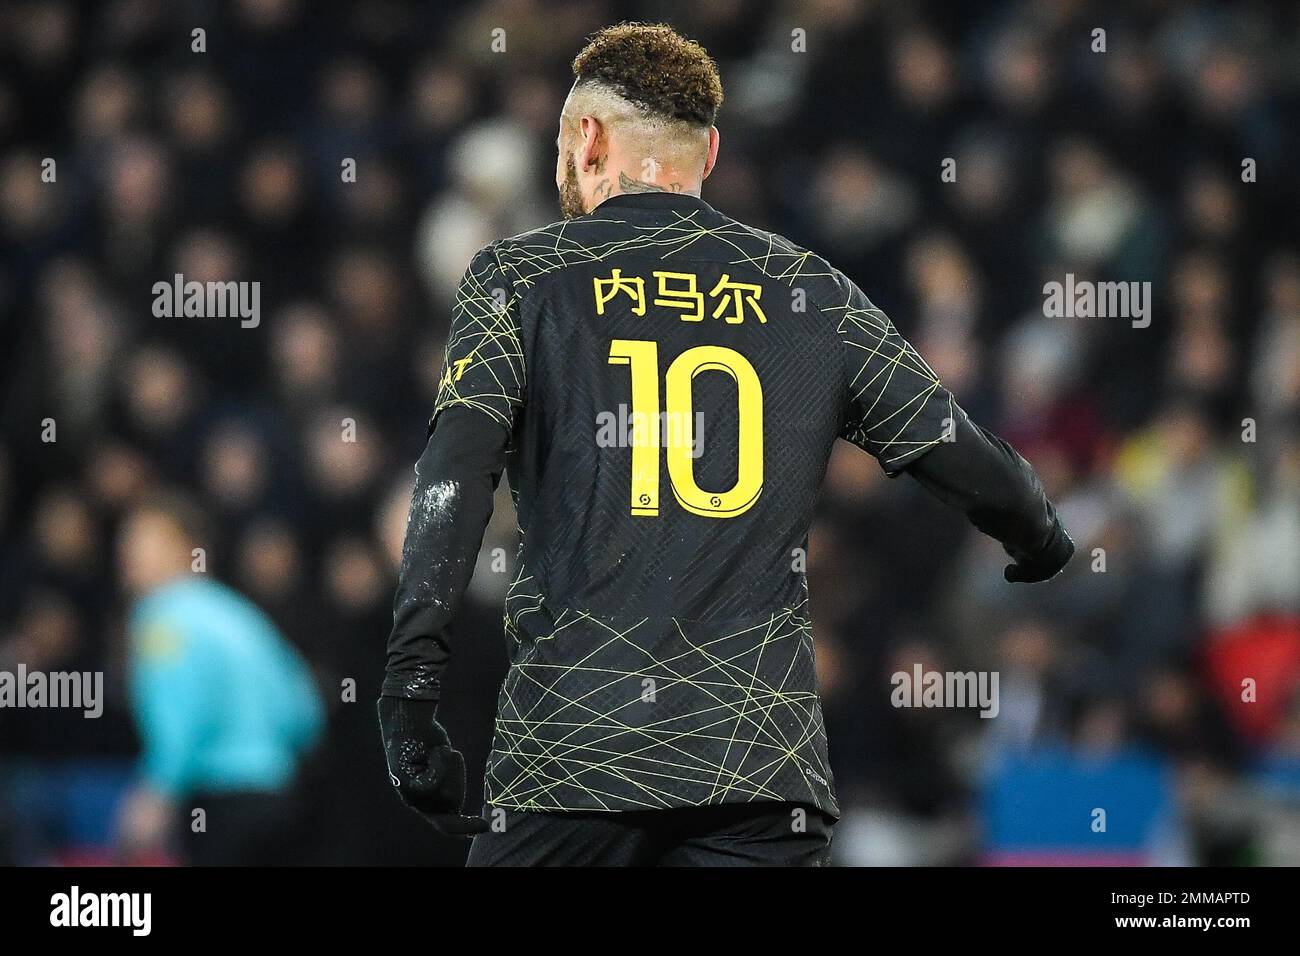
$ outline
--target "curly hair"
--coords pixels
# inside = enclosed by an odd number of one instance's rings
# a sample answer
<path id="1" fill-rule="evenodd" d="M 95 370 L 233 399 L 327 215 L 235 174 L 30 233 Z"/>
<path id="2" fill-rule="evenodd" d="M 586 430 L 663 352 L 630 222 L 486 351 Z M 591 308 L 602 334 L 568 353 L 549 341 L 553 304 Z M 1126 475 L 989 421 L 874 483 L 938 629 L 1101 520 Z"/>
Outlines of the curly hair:
<path id="1" fill-rule="evenodd" d="M 596 83 L 609 87 L 620 96 L 656 116 L 684 121 L 706 127 L 713 125 L 724 97 L 716 64 L 700 44 L 682 36 L 665 24 L 625 23 L 599 30 L 573 60 L 573 71 L 578 84 Z"/>

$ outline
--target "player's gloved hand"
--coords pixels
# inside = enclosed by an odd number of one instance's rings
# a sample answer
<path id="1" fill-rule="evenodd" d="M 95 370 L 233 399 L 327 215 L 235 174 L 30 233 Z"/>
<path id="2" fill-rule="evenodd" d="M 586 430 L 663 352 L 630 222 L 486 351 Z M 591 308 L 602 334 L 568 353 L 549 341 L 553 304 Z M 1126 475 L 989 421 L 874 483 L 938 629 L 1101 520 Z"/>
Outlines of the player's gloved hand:
<path id="1" fill-rule="evenodd" d="M 435 717 L 436 701 L 383 696 L 377 701 L 379 719 L 390 779 L 404 803 L 418 813 L 443 834 L 468 837 L 489 830 L 488 820 L 462 813 L 466 787 L 465 761 L 461 753 L 452 748 L 447 732 Z"/>
<path id="2" fill-rule="evenodd" d="M 1070 560 L 1075 550 L 1075 545 L 1057 517 L 1047 543 L 1034 554 L 1020 553 L 1007 549 L 1015 562 L 1006 566 L 1004 576 L 1009 583 L 1033 583 L 1047 581 L 1060 572 Z"/>

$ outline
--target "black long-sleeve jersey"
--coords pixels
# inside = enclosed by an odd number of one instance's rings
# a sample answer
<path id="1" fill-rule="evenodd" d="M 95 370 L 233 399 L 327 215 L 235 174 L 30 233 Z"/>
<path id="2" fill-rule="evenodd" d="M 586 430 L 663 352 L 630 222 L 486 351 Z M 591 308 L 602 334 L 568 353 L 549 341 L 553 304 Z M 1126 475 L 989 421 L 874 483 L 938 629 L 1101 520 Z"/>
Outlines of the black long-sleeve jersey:
<path id="1" fill-rule="evenodd" d="M 440 419 L 499 424 L 501 439 L 487 442 L 468 523 L 478 550 L 495 444 L 504 448 L 522 539 L 504 614 L 511 666 L 502 689 L 485 787 L 489 804 L 519 810 L 635 810 L 757 801 L 796 801 L 838 814 L 817 688 L 803 557 L 818 492 L 835 439 L 845 438 L 873 455 L 893 477 L 971 425 L 932 370 L 855 285 L 821 258 L 781 237 L 734 221 L 694 196 L 650 193 L 614 196 L 589 214 L 494 243 L 476 255 L 459 288 L 432 429 L 448 457 L 455 432 Z M 445 629 L 469 575 L 468 555 L 439 554 L 427 528 L 450 529 L 463 490 L 455 480 L 417 483 L 384 692 L 416 694 L 435 683 L 446 657 Z M 1002 539 L 1029 553 L 1048 537 L 1056 517 L 1024 460 L 986 442 L 983 454 L 1001 458 L 987 480 L 1011 486 L 1012 493 L 972 498 Z M 962 482 L 931 477 L 926 486 L 962 499 Z"/>

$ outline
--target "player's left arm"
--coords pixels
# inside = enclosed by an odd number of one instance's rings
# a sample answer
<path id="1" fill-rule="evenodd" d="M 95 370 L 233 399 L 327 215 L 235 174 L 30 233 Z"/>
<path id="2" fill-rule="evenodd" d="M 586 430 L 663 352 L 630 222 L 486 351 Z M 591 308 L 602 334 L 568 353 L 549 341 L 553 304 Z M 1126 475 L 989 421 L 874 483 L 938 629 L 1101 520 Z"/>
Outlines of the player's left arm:
<path id="1" fill-rule="evenodd" d="M 382 695 L 438 703 L 442 674 L 451 656 L 451 629 L 470 581 L 494 503 L 494 493 L 504 469 L 508 433 L 480 411 L 456 406 L 440 413 L 416 468 L 416 481 L 413 489 L 394 604 L 394 624 L 390 633 Z"/>
<path id="2" fill-rule="evenodd" d="M 465 765 L 436 716 L 443 674 L 451 655 L 451 636 L 493 509 L 494 493 L 502 474 L 516 410 L 523 404 L 524 371 L 517 301 L 491 246 L 476 255 L 458 288 L 439 392 L 425 450 L 418 461 L 394 605 L 394 622 L 387 644 L 387 663 L 378 710 L 390 777 L 402 800 L 444 833 L 467 836 L 487 829 L 485 820 L 462 813 L 465 791 Z"/>

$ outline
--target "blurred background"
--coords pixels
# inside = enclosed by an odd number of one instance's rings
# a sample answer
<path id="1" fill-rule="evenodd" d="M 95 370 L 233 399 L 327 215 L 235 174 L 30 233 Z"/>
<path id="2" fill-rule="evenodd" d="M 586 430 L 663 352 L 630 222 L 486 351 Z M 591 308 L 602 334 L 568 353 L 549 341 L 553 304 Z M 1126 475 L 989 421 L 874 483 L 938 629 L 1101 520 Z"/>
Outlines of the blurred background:
<path id="1" fill-rule="evenodd" d="M 0 1 L 0 668 L 104 673 L 104 712 L 0 709 L 0 861 L 18 863 L 184 862 L 217 858 L 177 835 L 149 775 L 173 773 L 175 805 L 193 807 L 181 773 L 142 753 L 143 734 L 174 730 L 167 707 L 183 706 L 139 690 L 131 667 L 168 659 L 168 626 L 186 630 L 207 610 L 157 609 L 131 583 L 169 532 L 140 507 L 170 495 L 166 519 L 203 521 L 209 598 L 233 615 L 253 614 L 264 655 L 245 658 L 243 676 L 279 668 L 311 676 L 297 691 L 307 729 L 264 768 L 276 810 L 213 818 L 207 846 L 259 843 L 257 827 L 277 818 L 277 845 L 263 862 L 362 864 L 460 862 L 468 845 L 437 839 L 391 793 L 373 710 L 414 463 L 424 444 L 455 282 L 479 246 L 555 219 L 554 138 L 571 60 L 590 31 L 624 19 L 671 21 L 720 62 L 725 94 L 721 157 L 704 199 L 738 218 L 810 246 L 849 274 L 914 343 L 976 419 L 1013 442 L 1038 469 L 1080 549 L 1069 570 L 1048 588 L 1007 588 L 996 546 L 910 483 L 841 442 L 827 479 L 808 559 L 834 776 L 845 811 L 835 853 L 846 864 L 1020 863 L 1300 864 L 1300 4 L 1125 2 L 616 2 L 616 0 Z M 505 667 L 500 606 L 515 545 L 514 511 L 502 489 L 440 709 L 480 795 L 496 692 Z M 1125 320 L 1044 318 L 1042 286 L 1067 274 L 1104 281 L 1151 281 L 1155 300 L 1149 328 Z M 261 282 L 261 321 L 154 317 L 152 286 L 177 274 Z M 893 708 L 890 674 L 926 670 L 997 670 L 1001 713 Z M 225 677 L 200 666 L 194 695 Z M 956 182 L 941 181 L 941 161 L 956 159 Z M 193 52 L 191 30 L 206 30 L 206 52 Z M 56 182 L 41 181 L 42 159 L 53 158 Z M 356 182 L 343 182 L 344 159 L 355 159 Z M 1095 807 L 1107 817 L 1104 833 L 1090 825 Z"/>

